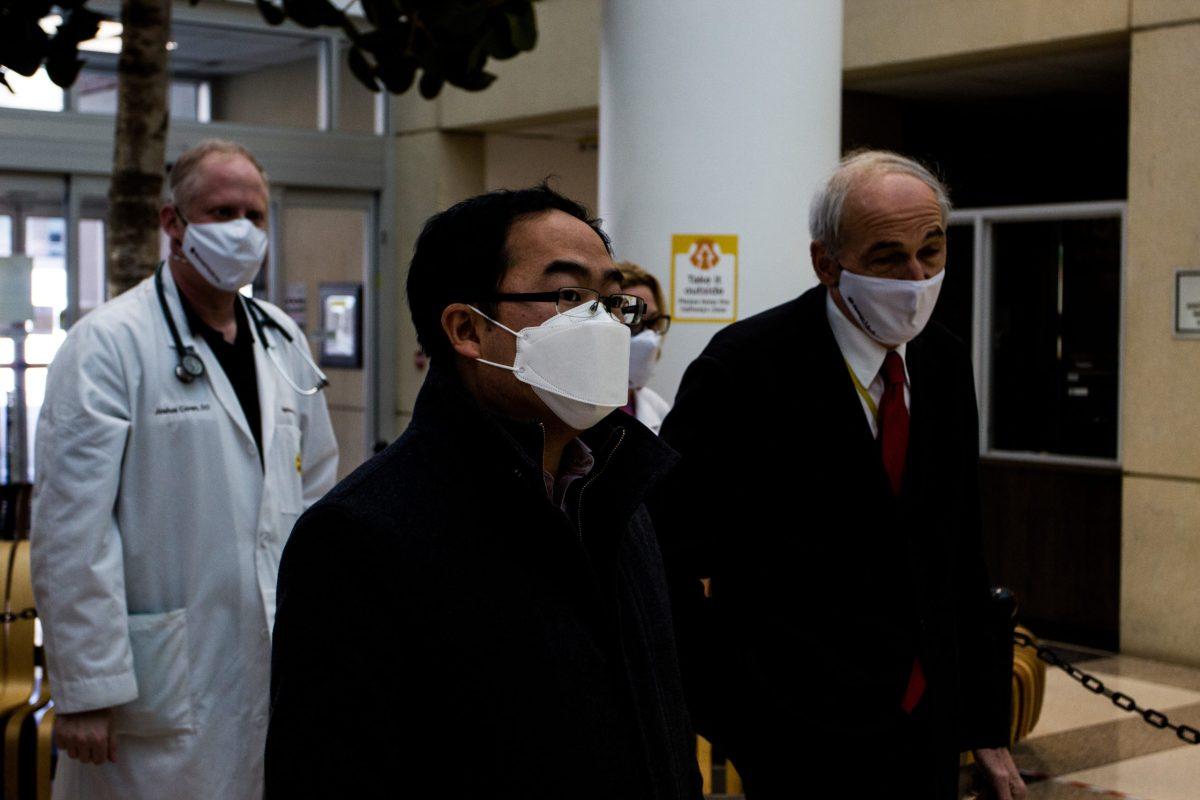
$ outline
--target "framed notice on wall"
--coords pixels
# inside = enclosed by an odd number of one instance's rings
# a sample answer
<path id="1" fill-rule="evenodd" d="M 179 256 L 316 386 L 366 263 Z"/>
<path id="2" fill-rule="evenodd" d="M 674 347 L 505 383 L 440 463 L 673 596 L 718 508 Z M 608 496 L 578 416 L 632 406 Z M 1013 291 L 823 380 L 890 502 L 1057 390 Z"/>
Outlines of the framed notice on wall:
<path id="1" fill-rule="evenodd" d="M 729 323 L 737 319 L 738 239 L 735 235 L 701 234 L 676 234 L 672 236 L 671 271 L 671 315 L 673 322 Z"/>
<path id="2" fill-rule="evenodd" d="M 334 367 L 358 369 L 362 367 L 362 283 L 337 282 L 319 284 L 321 331 L 320 365 L 324 367 Z"/>
<path id="3" fill-rule="evenodd" d="M 1177 336 L 1189 338 L 1200 338 L 1200 269 L 1180 269 L 1176 271 L 1175 290 L 1175 318 L 1174 331 Z"/>

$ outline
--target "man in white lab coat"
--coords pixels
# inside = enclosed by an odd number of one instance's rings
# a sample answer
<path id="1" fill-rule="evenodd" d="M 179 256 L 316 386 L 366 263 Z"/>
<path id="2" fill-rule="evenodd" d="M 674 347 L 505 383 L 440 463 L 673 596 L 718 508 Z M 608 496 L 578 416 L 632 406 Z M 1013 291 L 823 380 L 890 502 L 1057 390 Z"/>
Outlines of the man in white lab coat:
<path id="1" fill-rule="evenodd" d="M 277 308 L 238 296 L 266 260 L 268 192 L 264 170 L 249 152 L 234 143 L 209 140 L 179 158 L 170 175 L 172 199 L 161 211 L 162 228 L 170 239 L 170 258 L 148 279 L 76 323 L 51 366 L 36 439 L 37 486 L 33 512 L 32 553 L 36 599 L 43 626 L 60 753 L 54 797 L 83 800 L 154 798 L 260 798 L 268 709 L 270 644 L 279 556 L 299 514 L 333 485 L 338 454 L 321 386 L 325 380 L 308 356 L 303 332 Z"/>

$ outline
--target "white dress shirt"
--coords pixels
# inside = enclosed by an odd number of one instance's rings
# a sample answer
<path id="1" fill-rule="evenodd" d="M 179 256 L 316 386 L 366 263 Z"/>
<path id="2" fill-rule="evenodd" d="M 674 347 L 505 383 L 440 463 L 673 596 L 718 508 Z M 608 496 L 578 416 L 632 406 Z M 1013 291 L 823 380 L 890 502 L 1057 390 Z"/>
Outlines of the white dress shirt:
<path id="1" fill-rule="evenodd" d="M 846 317 L 836 304 L 831 295 L 827 293 L 826 311 L 834 338 L 849 369 L 860 386 L 866 389 L 876 409 L 881 401 L 885 386 L 881 371 L 888 349 L 874 340 Z M 873 436 L 878 438 L 878 421 L 870 405 L 860 392 L 856 392 Z M 900 355 L 905 367 L 905 404 L 911 410 L 911 381 L 905 357 L 907 344 L 901 344 L 894 350 Z"/>

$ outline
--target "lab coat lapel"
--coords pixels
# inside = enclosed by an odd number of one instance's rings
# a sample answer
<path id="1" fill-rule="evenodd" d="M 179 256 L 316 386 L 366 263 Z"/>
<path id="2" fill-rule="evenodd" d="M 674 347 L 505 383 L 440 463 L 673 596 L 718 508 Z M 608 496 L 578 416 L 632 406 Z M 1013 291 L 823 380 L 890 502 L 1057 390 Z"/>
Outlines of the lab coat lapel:
<path id="1" fill-rule="evenodd" d="M 180 301 L 177 288 L 168 264 L 163 266 L 164 287 L 167 303 L 179 333 L 183 345 L 192 347 L 202 360 L 205 368 L 204 375 L 212 391 L 248 444 L 254 446 L 254 439 L 232 385 L 212 350 L 202 338 L 193 337 Z M 174 352 L 174 346 L 168 330 L 166 337 L 167 346 Z M 162 326 L 166 328 L 165 319 Z M 264 427 L 264 438 L 267 433 Z M 266 449 L 264 440 L 264 454 Z"/>
<path id="2" fill-rule="evenodd" d="M 279 376 L 263 342 L 259 338 L 259 332 L 254 323 L 251 309 L 244 305 L 251 335 L 254 341 L 255 367 L 259 398 L 261 421 L 262 448 L 264 459 L 264 468 L 271 463 L 269 457 L 275 432 L 276 418 L 279 401 Z"/>

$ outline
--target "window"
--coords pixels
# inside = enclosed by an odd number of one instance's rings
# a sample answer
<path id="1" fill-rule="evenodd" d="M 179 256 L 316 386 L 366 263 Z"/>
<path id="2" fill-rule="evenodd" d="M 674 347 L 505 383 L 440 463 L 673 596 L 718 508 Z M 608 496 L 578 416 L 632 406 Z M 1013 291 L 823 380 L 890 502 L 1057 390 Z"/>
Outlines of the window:
<path id="1" fill-rule="evenodd" d="M 946 281 L 934 317 L 971 344 L 975 359 L 981 416 L 981 440 L 985 455 L 1007 458 L 1113 464 L 1119 459 L 1120 340 L 1123 206 L 1117 202 L 1074 205 L 958 211 L 951 220 Z"/>
<path id="2" fill-rule="evenodd" d="M 992 306 L 989 446 L 997 450 L 1115 459 L 1117 455 L 1117 409 L 1119 342 L 1120 259 L 1120 220 L 1116 218 L 997 223 L 992 230 Z"/>

